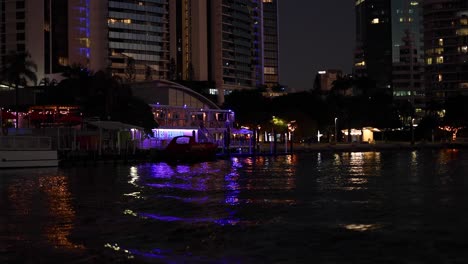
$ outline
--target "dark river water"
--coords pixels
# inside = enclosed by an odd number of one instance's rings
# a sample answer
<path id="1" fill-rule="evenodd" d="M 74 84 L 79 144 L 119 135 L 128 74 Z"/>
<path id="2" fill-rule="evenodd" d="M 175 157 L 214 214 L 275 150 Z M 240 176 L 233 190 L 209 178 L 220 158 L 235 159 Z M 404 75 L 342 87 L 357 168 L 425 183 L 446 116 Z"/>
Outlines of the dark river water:
<path id="1" fill-rule="evenodd" d="M 66 168 L 7 170 L 0 171 L 0 263 L 468 263 L 468 150 L 427 150 L 342 153 L 303 153 L 291 156 L 238 158 L 195 164 L 152 163 L 131 165 L 103 165 Z"/>

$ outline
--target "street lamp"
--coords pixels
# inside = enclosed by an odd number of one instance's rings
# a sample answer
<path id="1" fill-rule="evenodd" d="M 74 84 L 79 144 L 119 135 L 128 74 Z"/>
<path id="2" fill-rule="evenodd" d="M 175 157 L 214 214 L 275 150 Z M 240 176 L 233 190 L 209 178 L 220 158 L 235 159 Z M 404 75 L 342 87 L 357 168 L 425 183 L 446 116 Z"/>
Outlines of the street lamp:
<path id="1" fill-rule="evenodd" d="M 335 124 L 335 143 L 337 143 L 337 119 L 338 119 L 336 116 L 334 120 Z"/>
<path id="2" fill-rule="evenodd" d="M 411 145 L 414 145 L 415 141 L 414 143 L 414 120 L 416 119 L 412 118 L 411 123 Z"/>

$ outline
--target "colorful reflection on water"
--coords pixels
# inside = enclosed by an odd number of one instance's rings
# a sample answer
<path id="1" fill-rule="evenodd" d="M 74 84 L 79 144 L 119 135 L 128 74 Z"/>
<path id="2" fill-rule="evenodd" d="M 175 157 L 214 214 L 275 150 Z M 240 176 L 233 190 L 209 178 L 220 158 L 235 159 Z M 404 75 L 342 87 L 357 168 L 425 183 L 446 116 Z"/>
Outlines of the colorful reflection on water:
<path id="1" fill-rule="evenodd" d="M 122 165 L 105 164 L 97 166 L 39 170 L 10 171 L 0 177 L 0 192 L 5 199 L 0 200 L 0 209 L 7 213 L 0 215 L 0 237 L 5 241 L 0 252 L 0 262 L 5 263 L 20 260 L 31 261 L 36 257 L 44 263 L 53 259 L 64 262 L 71 259 L 79 263 L 120 263 L 124 262 L 173 263 L 403 263 L 407 262 L 424 263 L 430 261 L 451 263 L 468 261 L 468 255 L 464 250 L 468 244 L 463 234 L 467 229 L 468 182 L 465 178 L 468 170 L 468 153 L 464 150 L 422 151 L 346 152 L 340 153 L 322 152 L 273 157 L 248 157 L 193 164 L 179 164 L 157 163 Z M 31 248 L 36 250 L 28 258 L 17 252 L 28 252 Z"/>

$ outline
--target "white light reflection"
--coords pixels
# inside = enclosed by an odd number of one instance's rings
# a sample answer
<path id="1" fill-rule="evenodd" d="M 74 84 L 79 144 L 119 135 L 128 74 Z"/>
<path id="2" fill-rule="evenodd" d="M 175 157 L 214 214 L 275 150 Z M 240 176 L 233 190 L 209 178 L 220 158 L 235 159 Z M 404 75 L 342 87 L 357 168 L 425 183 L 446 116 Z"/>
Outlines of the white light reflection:
<path id="1" fill-rule="evenodd" d="M 342 227 L 348 230 L 359 232 L 361 232 L 374 231 L 382 228 L 383 226 L 380 224 L 349 224 L 345 225 L 342 225 Z"/>
<path id="2" fill-rule="evenodd" d="M 131 167 L 130 168 L 130 178 L 131 178 L 128 182 L 128 183 L 133 185 L 135 186 L 139 186 L 135 183 L 139 180 L 138 168 L 134 166 L 133 166 Z"/>

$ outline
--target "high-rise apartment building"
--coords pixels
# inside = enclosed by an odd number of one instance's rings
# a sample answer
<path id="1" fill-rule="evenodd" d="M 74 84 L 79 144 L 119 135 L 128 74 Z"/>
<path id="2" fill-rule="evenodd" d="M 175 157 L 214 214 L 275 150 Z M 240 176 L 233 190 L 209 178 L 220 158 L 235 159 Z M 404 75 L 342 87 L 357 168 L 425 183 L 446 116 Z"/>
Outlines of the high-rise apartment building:
<path id="1" fill-rule="evenodd" d="M 73 0 L 68 1 L 52 0 L 18 0 L 14 1 L 0 0 L 0 55 L 2 59 L 8 52 L 30 52 L 32 61 L 36 62 L 38 81 L 48 76 L 53 78 L 54 74 L 62 72 L 63 67 L 74 63 L 83 65 L 92 69 L 103 69 L 107 67 L 107 52 L 106 37 L 99 37 L 106 33 L 107 9 L 107 1 Z"/>
<path id="2" fill-rule="evenodd" d="M 37 74 L 39 79 L 52 74 L 61 72 L 64 66 L 76 64 L 86 67 L 93 71 L 108 70 L 114 74 L 127 78 L 131 76 L 134 80 L 144 80 L 149 74 L 156 78 L 166 78 L 169 59 L 168 1 L 158 0 L 124 1 L 120 0 L 71 0 L 67 1 L 53 0 L 22 0 L 12 1 L 2 0 L 0 6 L 1 15 L 0 40 L 1 46 L 0 51 L 2 56 L 11 51 L 28 51 L 31 55 L 32 59 L 38 66 Z"/>
<path id="3" fill-rule="evenodd" d="M 278 14 L 278 0 L 263 0 L 263 35 L 262 33 L 263 41 L 263 78 L 262 82 L 267 86 L 271 88 L 279 85 L 279 31 L 278 26 L 279 21 Z"/>
<path id="4" fill-rule="evenodd" d="M 117 74 L 131 80 L 160 79 L 166 79 L 168 74 L 167 66 L 169 62 L 169 29 L 168 6 L 167 0 L 141 0 L 137 1 L 117 0 L 108 0 L 108 8 L 107 21 L 108 29 L 109 67 L 113 74 Z"/>
<path id="5" fill-rule="evenodd" d="M 442 101 L 448 97 L 460 94 L 468 94 L 468 0 L 426 0 L 423 7 L 424 21 L 425 75 L 425 84 L 428 100 Z"/>
<path id="6" fill-rule="evenodd" d="M 221 103 L 224 94 L 234 89 L 251 89 L 265 85 L 271 87 L 278 85 L 279 74 L 278 51 L 278 5 L 277 0 L 172 0 L 170 4 L 170 27 L 171 49 L 171 68 L 175 68 L 175 78 L 184 80 L 207 81 L 214 83 L 219 100 Z"/>
<path id="7" fill-rule="evenodd" d="M 29 51 L 38 66 L 38 74 L 39 79 L 62 71 L 63 67 L 76 64 L 86 67 L 95 72 L 105 70 L 131 81 L 154 79 L 173 79 L 203 81 L 209 81 L 214 84 L 219 96 L 233 89 L 250 89 L 265 85 L 272 87 L 278 84 L 279 73 L 278 52 L 278 0 L 89 0 L 0 0 L 0 33 L 1 54 L 5 55 L 9 51 Z"/>
<path id="8" fill-rule="evenodd" d="M 253 56 L 253 45 L 256 39 L 254 32 L 254 24 L 261 22 L 255 20 L 252 15 L 252 11 L 255 6 L 253 1 L 245 0 L 209 0 L 210 16 L 209 30 L 210 48 L 211 52 L 210 57 L 210 77 L 215 83 L 220 95 L 224 94 L 225 90 L 246 89 L 252 88 L 256 86 L 254 59 Z"/>
<path id="9" fill-rule="evenodd" d="M 169 79 L 189 80 L 198 81 L 207 81 L 209 76 L 208 71 L 208 47 L 209 43 L 208 38 L 208 13 L 207 0 L 172 0 L 169 2 L 170 30 L 170 72 Z"/>

